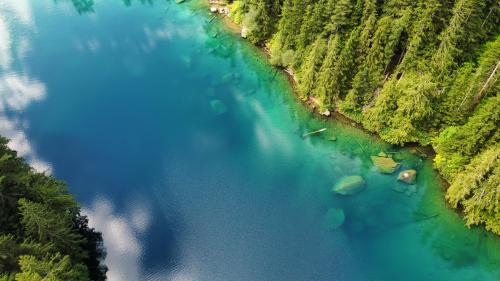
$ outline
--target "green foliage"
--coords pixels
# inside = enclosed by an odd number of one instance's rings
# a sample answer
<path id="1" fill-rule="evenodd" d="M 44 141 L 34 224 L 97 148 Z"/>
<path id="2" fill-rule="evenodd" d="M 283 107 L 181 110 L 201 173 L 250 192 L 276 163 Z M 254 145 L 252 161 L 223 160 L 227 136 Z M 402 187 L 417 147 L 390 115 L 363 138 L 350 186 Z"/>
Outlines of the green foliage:
<path id="1" fill-rule="evenodd" d="M 417 142 L 423 145 L 433 144 L 437 152 L 435 165 L 449 182 L 464 172 L 464 167 L 480 153 L 496 145 L 498 141 L 498 106 L 499 102 L 497 97 L 500 90 L 500 7 L 497 0 L 461 0 L 451 1 L 429 0 L 286 0 L 280 1 L 260 0 L 255 3 L 243 1 L 248 4 L 245 16 L 253 33 L 250 40 L 259 44 L 269 40 L 272 64 L 290 67 L 297 76 L 299 98 L 306 99 L 311 95 L 319 105 L 318 110 L 335 110 L 362 124 L 367 129 L 377 133 L 388 142 L 402 145 L 409 142 Z M 262 7 L 268 7 L 266 11 L 258 11 Z"/>
<path id="2" fill-rule="evenodd" d="M 452 182 L 447 192 L 446 197 L 451 204 L 455 207 L 462 206 L 464 213 L 467 226 L 481 224 L 485 224 L 486 228 L 499 235 L 500 235 L 500 190 L 499 186 L 500 180 L 500 145 L 495 145 L 476 156 L 466 168 L 464 172 L 459 174 Z"/>
<path id="3" fill-rule="evenodd" d="M 21 223 L 23 226 L 23 230 L 26 236 L 40 242 L 41 244 L 53 243 L 55 252 L 57 252 L 79 256 L 84 255 L 81 252 L 80 246 L 84 241 L 80 234 L 72 226 L 72 218 L 73 216 L 68 213 L 57 213 L 51 209 L 48 205 L 40 203 L 35 203 L 22 198 L 19 201 L 19 208 L 21 215 Z"/>
<path id="4" fill-rule="evenodd" d="M 243 19 L 244 13 L 244 5 L 242 1 L 241 0 L 237 0 L 229 4 L 228 6 L 230 10 L 230 16 L 235 23 L 240 24 L 241 24 Z"/>
<path id="5" fill-rule="evenodd" d="M 16 242 L 12 235 L 2 235 L 0 238 L 0 272 L 11 272 L 17 270 L 17 258 L 21 252 L 20 247 Z"/>
<path id="6" fill-rule="evenodd" d="M 287 67 L 291 65 L 294 60 L 294 56 L 295 54 L 293 50 L 284 50 L 281 45 L 279 45 L 280 38 L 278 36 L 275 41 L 271 41 L 270 46 L 270 53 L 271 57 L 270 61 L 272 65 L 283 67 Z"/>
<path id="7" fill-rule="evenodd" d="M 299 30 L 301 31 L 298 36 L 296 45 L 299 50 L 304 49 L 310 44 L 315 41 L 317 37 L 322 31 L 325 24 L 325 12 L 330 11 L 324 9 L 326 5 L 327 1 L 323 0 L 314 4 L 306 5 L 305 7 L 301 7 L 304 11 L 305 15 Z M 284 21 L 288 19 L 283 18 Z"/>
<path id="8" fill-rule="evenodd" d="M 500 134 L 498 130 L 498 125 L 500 121 L 500 96 L 486 98 L 464 125 L 447 127 L 432 143 L 437 153 L 435 161 L 435 165 L 441 172 L 445 178 L 451 181 L 463 168 L 470 160 L 474 156 L 478 154 L 484 147 L 496 145 L 500 139 Z"/>
<path id="9" fill-rule="evenodd" d="M 15 281 L 15 277 L 12 275 L 0 275 L 0 281 Z"/>
<path id="10" fill-rule="evenodd" d="M 242 21 L 244 26 L 248 29 L 248 39 L 255 44 L 262 44 L 265 40 L 269 38 L 275 30 L 275 27 L 277 23 L 278 15 L 280 14 L 281 8 L 280 2 L 276 1 L 268 0 L 257 0 L 251 3 L 248 13 L 245 14 Z"/>
<path id="11" fill-rule="evenodd" d="M 334 101 L 335 97 L 330 94 L 332 90 L 333 86 L 333 79 L 332 81 L 333 70 L 336 64 L 338 56 L 342 47 L 341 44 L 341 40 L 340 36 L 332 35 L 329 40 L 327 48 L 327 52 L 324 61 L 319 70 L 317 77 L 317 84 L 313 92 L 313 96 L 317 98 L 320 104 L 321 110 L 327 109 L 331 107 Z"/>
<path id="12" fill-rule="evenodd" d="M 433 95 L 436 91 L 436 86 L 429 75 L 421 75 L 417 73 L 408 73 L 398 80 L 394 78 L 387 82 L 376 100 L 375 105 L 366 111 L 365 115 L 364 124 L 366 128 L 379 132 L 382 138 L 391 143 L 400 144 L 407 142 L 415 142 L 422 139 L 421 132 L 425 132 L 427 121 L 432 117 L 433 113 L 432 103 Z"/>
<path id="13" fill-rule="evenodd" d="M 70 256 L 64 256 L 57 254 L 53 256 L 40 259 L 33 256 L 24 255 L 19 258 L 20 272 L 15 275 L 15 281 L 65 281 L 69 280 L 76 281 L 84 281 L 89 280 L 86 267 L 82 264 L 72 264 Z"/>
<path id="14" fill-rule="evenodd" d="M 298 92 L 301 97 L 304 101 L 314 88 L 316 80 L 316 76 L 318 71 L 321 66 L 326 50 L 326 39 L 318 38 L 312 46 L 298 74 L 299 83 L 298 86 Z"/>
<path id="15" fill-rule="evenodd" d="M 105 254 L 102 244 L 102 236 L 88 227 L 87 218 L 81 215 L 77 204 L 73 197 L 68 193 L 64 183 L 44 174 L 34 172 L 22 159 L 17 157 L 15 152 L 7 148 L 7 140 L 0 137 L 0 259 L 0 280 L 26 280 L 105 280 L 106 267 L 101 264 Z"/>
<path id="16" fill-rule="evenodd" d="M 443 100 L 442 112 L 444 121 L 451 125 L 463 122 L 467 116 L 479 102 L 484 97 L 500 92 L 500 36 L 497 36 L 495 40 L 486 44 L 484 50 L 479 58 L 477 63 L 466 63 L 458 70 L 455 79 L 452 80 L 450 88 Z"/>
<path id="17" fill-rule="evenodd" d="M 498 3 L 493 3 L 486 9 L 487 4 L 492 1 L 476 0 L 457 0 L 452 10 L 452 16 L 440 37 L 440 43 L 438 48 L 434 55 L 432 60 L 435 73 L 440 76 L 449 75 L 451 70 L 460 62 L 471 53 L 466 50 L 472 50 L 484 35 L 486 29 L 482 28 L 486 10 L 493 8 Z"/>

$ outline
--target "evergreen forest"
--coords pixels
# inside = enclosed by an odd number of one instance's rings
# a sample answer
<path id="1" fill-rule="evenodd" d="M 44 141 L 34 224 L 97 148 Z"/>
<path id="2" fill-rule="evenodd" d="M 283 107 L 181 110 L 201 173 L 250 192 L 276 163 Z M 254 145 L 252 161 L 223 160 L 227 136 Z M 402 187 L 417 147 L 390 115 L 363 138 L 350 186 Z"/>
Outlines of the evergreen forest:
<path id="1" fill-rule="evenodd" d="M 69 281 L 106 280 L 107 268 L 101 263 L 105 257 L 105 253 L 101 234 L 88 226 L 88 218 L 81 214 L 79 207 L 73 196 L 69 194 L 64 183 L 50 176 L 36 172 L 21 158 L 17 157 L 16 152 L 9 149 L 5 138 L 0 138 L 0 281 Z"/>

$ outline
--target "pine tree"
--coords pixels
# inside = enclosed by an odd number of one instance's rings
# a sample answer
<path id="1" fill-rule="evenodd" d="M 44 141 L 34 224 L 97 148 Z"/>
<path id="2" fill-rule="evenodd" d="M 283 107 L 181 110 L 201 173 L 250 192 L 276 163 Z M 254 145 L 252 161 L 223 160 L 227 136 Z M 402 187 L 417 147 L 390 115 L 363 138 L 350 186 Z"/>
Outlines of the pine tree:
<path id="1" fill-rule="evenodd" d="M 425 132 L 424 127 L 427 119 L 431 117 L 433 113 L 432 102 L 433 94 L 436 90 L 436 86 L 429 75 L 423 75 L 416 73 L 409 73 L 400 79 L 393 78 L 388 82 L 384 86 L 377 98 L 374 106 L 366 111 L 365 126 L 374 131 L 379 131 L 383 139 L 391 143 L 400 144 L 407 142 L 423 141 L 422 136 L 419 132 Z"/>
<path id="2" fill-rule="evenodd" d="M 483 0 L 457 0 L 453 8 L 452 16 L 446 28 L 441 35 L 441 42 L 432 60 L 434 73 L 440 77 L 451 74 L 450 72 L 467 56 L 463 56 L 466 50 L 476 46 L 475 42 L 484 34 L 481 27 L 482 26 L 484 11 L 487 3 Z"/>
<path id="3" fill-rule="evenodd" d="M 353 18 L 354 6 L 351 0 L 338 0 L 335 4 L 334 10 L 332 15 L 328 23 L 325 27 L 326 32 L 330 34 L 337 33 L 344 33 L 354 26 L 355 22 L 355 18 Z"/>
<path id="4" fill-rule="evenodd" d="M 347 92 L 351 87 L 351 82 L 353 77 L 357 70 L 356 61 L 359 36 L 359 29 L 357 28 L 350 33 L 348 38 L 340 53 L 332 73 L 331 83 L 332 85 L 332 96 L 337 97 L 335 98 L 344 97 L 347 93 Z"/>
<path id="5" fill-rule="evenodd" d="M 500 235 L 500 189 L 499 185 L 500 179 L 500 145 L 494 145 L 473 159 L 471 163 L 466 167 L 465 171 L 457 176 L 452 182 L 447 191 L 446 198 L 455 208 L 461 205 L 464 210 L 466 223 L 468 226 L 480 224 L 485 224 L 486 228 Z"/>
<path id="6" fill-rule="evenodd" d="M 16 281 L 65 281 L 69 280 L 76 281 L 89 281 L 88 272 L 83 264 L 72 264 L 71 261 L 70 256 L 64 256 L 57 254 L 43 259 L 39 259 L 33 256 L 26 255 L 20 257 L 19 263 L 21 268 L 21 272 L 16 274 L 15 277 Z"/>
<path id="7" fill-rule="evenodd" d="M 317 75 L 317 85 L 313 91 L 313 95 L 319 100 L 320 106 L 320 110 L 330 109 L 334 104 L 333 96 L 331 94 L 333 86 L 332 83 L 332 76 L 339 53 L 342 47 L 341 44 L 341 40 L 340 36 L 336 35 L 332 35 L 329 40 L 327 47 L 327 52 L 323 63 L 321 66 Z"/>
<path id="8" fill-rule="evenodd" d="M 19 200 L 19 208 L 21 215 L 21 221 L 24 231 L 28 237 L 43 244 L 52 243 L 54 247 L 54 251 L 69 254 L 73 254 L 74 256 L 83 257 L 84 253 L 80 251 L 80 245 L 85 242 L 82 236 L 76 232 L 72 226 L 72 222 L 69 214 L 61 213 L 56 213 L 44 204 L 32 202 L 23 198 Z"/>
<path id="9" fill-rule="evenodd" d="M 47 175 L 34 172 L 28 164 L 7 147 L 7 140 L 0 137 L 0 280 L 60 280 L 79 280 L 77 276 L 65 275 L 57 279 L 42 272 L 34 273 L 34 267 L 24 268 L 20 258 L 29 256 L 33 260 L 43 261 L 49 257 L 60 254 L 67 255 L 71 262 L 72 268 L 81 267 L 83 275 L 81 280 L 90 280 L 86 269 L 92 269 L 92 281 L 105 281 L 107 268 L 101 264 L 105 254 L 102 248 L 102 236 L 93 229 L 89 229 L 85 215 L 81 215 L 76 202 L 73 197 L 69 195 L 65 184 Z"/>
<path id="10" fill-rule="evenodd" d="M 437 153 L 435 160 L 435 165 L 446 179 L 450 180 L 463 170 L 464 165 L 468 163 L 473 156 L 479 153 L 481 149 L 489 144 L 494 145 L 500 141 L 500 135 L 497 124 L 500 122 L 500 96 L 499 95 L 484 100 L 474 113 L 463 126 L 450 126 L 443 130 L 433 142 L 433 145 Z"/>
<path id="11" fill-rule="evenodd" d="M 324 8 L 327 0 L 321 0 L 313 5 L 308 5 L 305 12 L 305 16 L 300 29 L 300 33 L 297 40 L 297 48 L 299 51 L 305 49 L 308 45 L 312 43 L 318 35 L 322 33 L 325 22 L 324 18 L 325 16 L 325 12 Z"/>
<path id="12" fill-rule="evenodd" d="M 443 119 L 447 124 L 454 125 L 462 123 L 468 115 L 472 111 L 482 98 L 499 92 L 500 82 L 500 36 L 497 36 L 496 40 L 486 44 L 477 64 L 473 63 L 465 63 L 457 72 L 456 77 L 452 81 L 450 86 L 444 97 L 442 108 Z"/>
<path id="13" fill-rule="evenodd" d="M 305 100 L 314 88 L 314 86 L 316 83 L 316 77 L 324 57 L 326 49 L 326 40 L 322 38 L 318 38 L 313 44 L 298 74 L 298 91 L 301 99 Z"/>

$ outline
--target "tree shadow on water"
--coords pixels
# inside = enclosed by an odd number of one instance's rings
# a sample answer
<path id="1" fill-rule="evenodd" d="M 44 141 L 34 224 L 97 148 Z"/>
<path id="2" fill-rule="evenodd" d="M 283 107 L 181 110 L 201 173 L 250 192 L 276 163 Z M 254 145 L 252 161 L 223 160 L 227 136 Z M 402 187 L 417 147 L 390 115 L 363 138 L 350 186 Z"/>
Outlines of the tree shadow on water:
<path id="1" fill-rule="evenodd" d="M 63 2 L 71 2 L 75 9 L 78 13 L 79 14 L 93 13 L 94 11 L 94 9 L 93 8 L 95 3 L 94 0 L 55 0 L 53 1 L 57 4 Z"/>
<path id="2" fill-rule="evenodd" d="M 422 225 L 422 241 L 431 248 L 432 252 L 445 261 L 451 266 L 455 268 L 463 268 L 473 265 L 493 274 L 500 274 L 500 241 L 499 237 L 486 231 L 481 227 L 474 227 L 468 228 L 465 226 L 461 216 L 453 210 L 449 209 L 445 202 L 443 190 L 436 188 L 427 188 L 423 199 L 418 207 L 418 213 L 435 214 L 439 216 Z M 435 197 L 426 199 L 425 197 Z"/>
<path id="3" fill-rule="evenodd" d="M 95 2 L 95 0 L 55 0 L 53 1 L 57 4 L 63 2 L 70 2 L 78 13 L 79 14 L 81 15 L 95 12 L 94 8 Z M 153 0 L 122 0 L 123 4 L 128 7 L 129 6 L 130 6 L 135 2 L 146 5 L 153 5 L 155 1 Z"/>

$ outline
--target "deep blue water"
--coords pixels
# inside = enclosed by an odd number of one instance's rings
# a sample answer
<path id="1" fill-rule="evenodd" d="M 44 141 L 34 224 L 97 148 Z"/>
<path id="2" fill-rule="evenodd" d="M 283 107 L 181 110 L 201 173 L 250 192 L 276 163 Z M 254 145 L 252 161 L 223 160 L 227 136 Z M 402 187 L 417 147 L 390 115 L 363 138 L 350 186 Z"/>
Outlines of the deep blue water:
<path id="1" fill-rule="evenodd" d="M 230 281 L 431 280 L 500 280 L 500 240 L 478 228 L 470 230 L 464 227 L 460 217 L 445 206 L 441 186 L 429 160 L 411 153 L 411 149 L 392 147 L 358 130 L 338 122 L 327 122 L 313 116 L 296 101 L 286 78 L 271 68 L 253 47 L 221 27 L 217 20 L 211 21 L 205 10 L 192 3 L 178 5 L 170 1 L 134 2 L 129 5 L 119 0 L 97 1 L 90 11 L 76 10 L 71 1 L 33 0 L 0 0 L 0 133 L 12 139 L 10 145 L 41 171 L 46 171 L 66 181 L 96 228 L 104 234 L 110 280 L 226 280 Z M 408 195 L 395 191 L 407 186 L 396 181 L 396 175 L 380 175 L 368 157 L 382 151 L 397 152 L 404 168 L 415 168 L 419 172 L 415 195 Z M 362 175 L 368 183 L 363 193 L 347 197 L 334 195 L 330 190 L 343 176 Z M 336 230 L 325 228 L 325 215 L 330 208 L 343 209 L 346 221 Z M 301 138 L 302 133 L 325 127 L 329 129 L 321 137 Z M 338 138 L 335 142 L 327 140 L 332 133 Z"/>

